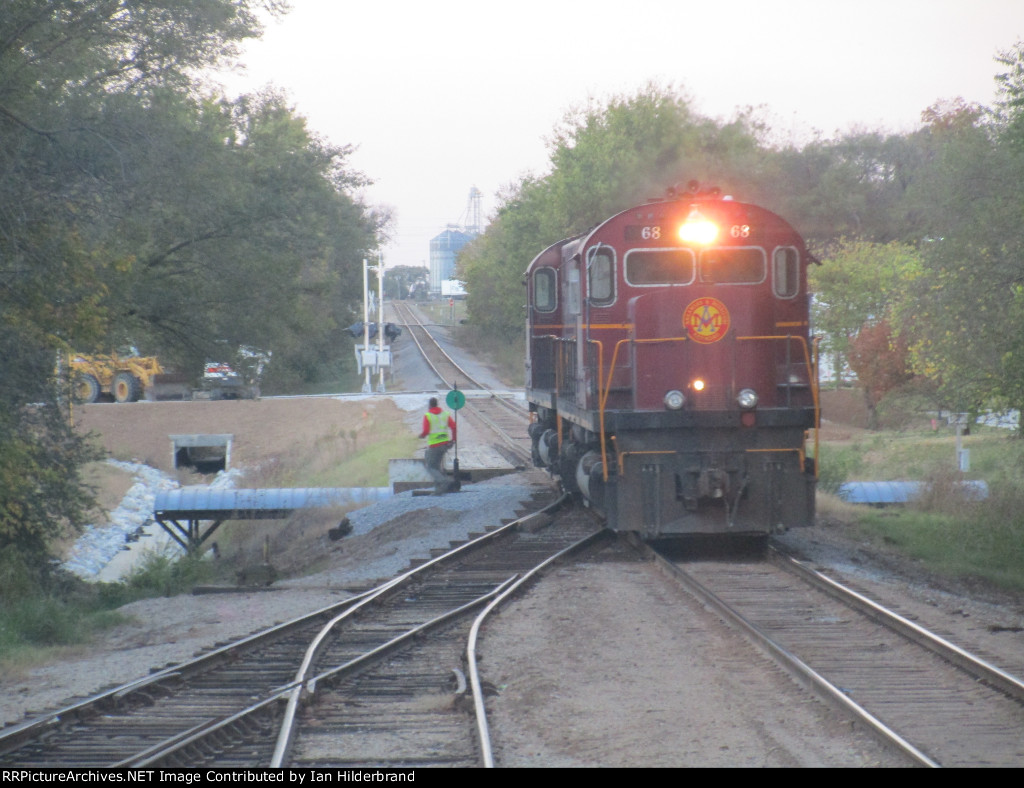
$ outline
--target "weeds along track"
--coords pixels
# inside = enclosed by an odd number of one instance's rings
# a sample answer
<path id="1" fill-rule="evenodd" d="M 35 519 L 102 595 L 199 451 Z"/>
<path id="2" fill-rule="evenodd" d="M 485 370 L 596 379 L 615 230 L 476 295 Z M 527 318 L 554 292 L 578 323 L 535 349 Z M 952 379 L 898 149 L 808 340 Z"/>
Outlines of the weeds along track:
<path id="1" fill-rule="evenodd" d="M 766 559 L 689 560 L 661 550 L 656 557 L 668 571 L 698 597 L 744 633 L 797 680 L 831 704 L 837 705 L 905 754 L 909 761 L 918 765 L 958 767 L 997 766 L 1024 766 L 1024 684 L 1021 680 L 780 553 L 770 550 Z"/>
<path id="2" fill-rule="evenodd" d="M 0 731 L 0 767 L 255 766 L 367 765 L 405 767 L 478 764 L 489 747 L 479 739 L 486 726 L 474 721 L 471 686 L 463 657 L 472 616 L 525 573 L 566 550 L 581 549 L 600 534 L 599 526 L 582 511 L 557 512 L 559 503 L 478 536 L 384 584 L 339 604 L 217 649 L 190 662 L 154 672 L 151 676 Z"/>

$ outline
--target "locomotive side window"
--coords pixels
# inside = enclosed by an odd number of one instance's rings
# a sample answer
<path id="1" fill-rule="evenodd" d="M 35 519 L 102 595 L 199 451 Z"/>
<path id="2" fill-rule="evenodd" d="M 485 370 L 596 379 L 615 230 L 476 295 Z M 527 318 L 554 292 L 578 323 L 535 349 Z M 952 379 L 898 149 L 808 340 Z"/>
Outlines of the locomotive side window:
<path id="1" fill-rule="evenodd" d="M 667 250 L 632 250 L 625 256 L 625 276 L 628 283 L 632 285 L 687 285 L 694 281 L 695 259 L 693 251 L 689 249 L 669 249 Z"/>
<path id="2" fill-rule="evenodd" d="M 540 268 L 534 274 L 534 307 L 536 311 L 546 313 L 554 311 L 557 305 L 556 271 L 551 268 Z"/>
<path id="3" fill-rule="evenodd" d="M 614 251 L 609 247 L 597 247 L 588 251 L 588 297 L 591 304 L 604 306 L 613 302 L 615 297 L 614 278 Z"/>
<path id="4" fill-rule="evenodd" d="M 774 250 L 773 259 L 774 277 L 773 281 L 774 291 L 779 298 L 791 298 L 797 294 L 799 287 L 799 256 L 797 250 L 792 247 L 781 247 Z"/>
<path id="5" fill-rule="evenodd" d="M 764 281 L 766 269 L 766 256 L 764 250 L 759 247 L 732 247 L 730 248 L 715 248 L 703 250 L 700 255 L 700 281 L 709 283 L 730 284 L 756 284 Z"/>

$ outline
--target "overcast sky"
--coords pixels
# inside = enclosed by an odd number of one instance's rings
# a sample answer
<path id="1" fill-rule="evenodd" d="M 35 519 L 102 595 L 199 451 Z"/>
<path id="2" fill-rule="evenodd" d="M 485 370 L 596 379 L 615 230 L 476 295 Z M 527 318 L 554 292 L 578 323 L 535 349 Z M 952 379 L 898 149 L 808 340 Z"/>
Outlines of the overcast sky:
<path id="1" fill-rule="evenodd" d="M 495 207 L 497 190 L 526 174 L 547 172 L 547 139 L 568 109 L 617 94 L 631 94 L 650 81 L 680 90 L 704 116 L 727 119 L 746 106 L 763 107 L 771 125 L 782 138 L 802 140 L 817 132 L 829 136 L 854 129 L 908 131 L 917 127 L 921 111 L 938 100 L 959 97 L 990 106 L 995 98 L 996 55 L 1024 39 L 1024 0 L 648 0 L 638 3 L 562 0 L 497 3 L 455 0 L 368 2 L 337 0 L 290 0 L 293 10 L 281 20 L 269 23 L 263 40 L 249 44 L 244 55 L 245 74 L 224 79 L 229 92 L 252 91 L 270 84 L 285 91 L 313 131 L 336 144 L 357 147 L 350 163 L 376 183 L 364 193 L 369 204 L 390 206 L 396 218 L 392 241 L 383 251 L 386 265 L 427 265 L 430 239 L 452 224 L 466 224 L 470 188 L 481 189 L 485 222 Z"/>

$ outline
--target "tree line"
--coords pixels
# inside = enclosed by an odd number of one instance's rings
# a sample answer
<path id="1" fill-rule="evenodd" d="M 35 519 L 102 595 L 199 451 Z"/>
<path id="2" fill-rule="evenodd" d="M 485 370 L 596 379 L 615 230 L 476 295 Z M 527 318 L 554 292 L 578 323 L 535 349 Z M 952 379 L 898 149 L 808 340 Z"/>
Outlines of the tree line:
<path id="1" fill-rule="evenodd" d="M 841 370 L 848 365 L 856 372 L 871 408 L 887 392 L 914 381 L 936 406 L 962 411 L 1024 407 L 1024 116 L 1024 43 L 995 55 L 995 100 L 991 106 L 972 105 L 959 98 L 940 99 L 922 111 L 920 127 L 908 133 L 856 130 L 828 139 L 819 136 L 805 143 L 778 143 L 755 109 L 725 121 L 701 116 L 677 89 L 656 85 L 570 111 L 549 139 L 549 173 L 526 176 L 506 187 L 488 229 L 460 254 L 457 275 L 467 283 L 469 316 L 480 331 L 509 339 L 523 335 L 523 273 L 534 256 L 555 241 L 578 234 L 621 210 L 663 194 L 666 187 L 695 180 L 715 185 L 738 199 L 763 205 L 787 219 L 802 233 L 821 264 L 810 269 L 815 325 L 826 356 Z"/>
<path id="2" fill-rule="evenodd" d="M 314 134 L 280 94 L 266 92 L 229 99 L 207 86 L 200 75 L 237 55 L 239 44 L 260 34 L 260 13 L 275 15 L 287 9 L 280 0 L 6 0 L 0 6 L 0 426 L 0 553 L 15 551 L 30 562 L 41 562 L 55 533 L 83 524 L 93 501 L 78 472 L 97 452 L 68 426 L 54 372 L 58 352 L 104 352 L 130 345 L 183 371 L 199 373 L 203 362 L 243 345 L 273 351 L 269 385 L 283 386 L 336 373 L 341 337 L 361 298 L 361 260 L 377 248 L 388 217 L 366 206 L 357 195 L 367 179 L 349 166 L 350 147 L 331 144 Z"/>
<path id="3" fill-rule="evenodd" d="M 338 360 L 344 329 L 359 313 L 362 260 L 378 249 L 389 218 L 359 200 L 366 177 L 349 166 L 351 148 L 318 138 L 282 96 L 271 91 L 229 99 L 205 86 L 199 75 L 235 56 L 241 43 L 260 34 L 259 14 L 284 12 L 281 0 L 8 0 L 0 5 L 0 434 L 0 554 L 42 567 L 53 536 L 86 523 L 93 502 L 79 469 L 99 452 L 68 426 L 53 368 L 59 351 L 104 351 L 131 344 L 187 371 L 239 344 L 273 351 L 270 386 L 317 380 Z M 812 269 L 816 320 L 827 350 L 855 367 L 872 399 L 908 379 L 928 380 L 938 401 L 960 410 L 1021 406 L 1024 396 L 1024 285 L 1021 177 L 1024 173 L 1024 46 L 996 56 L 998 99 L 991 108 L 946 99 L 924 110 L 920 129 L 904 134 L 867 131 L 795 145 L 774 143 L 771 129 L 753 109 L 726 121 L 701 116 L 678 90 L 656 86 L 570 111 L 549 137 L 550 172 L 524 177 L 504 188 L 492 223 L 459 257 L 459 278 L 468 283 L 470 319 L 484 332 L 507 338 L 523 336 L 523 270 L 541 249 L 680 182 L 696 179 L 777 211 L 800 229 L 823 264 Z M 402 293 L 417 272 L 408 271 L 390 281 Z"/>

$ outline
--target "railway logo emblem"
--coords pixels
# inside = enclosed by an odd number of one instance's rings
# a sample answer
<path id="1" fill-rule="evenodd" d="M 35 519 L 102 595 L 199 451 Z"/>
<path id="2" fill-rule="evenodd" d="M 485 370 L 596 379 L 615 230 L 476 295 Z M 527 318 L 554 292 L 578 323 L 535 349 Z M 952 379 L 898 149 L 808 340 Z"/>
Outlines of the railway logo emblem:
<path id="1" fill-rule="evenodd" d="M 699 343 L 706 344 L 715 342 L 723 338 L 729 329 L 730 323 L 729 313 L 724 303 L 713 297 L 704 297 L 695 300 L 688 305 L 683 315 L 682 322 L 689 338 Z"/>

